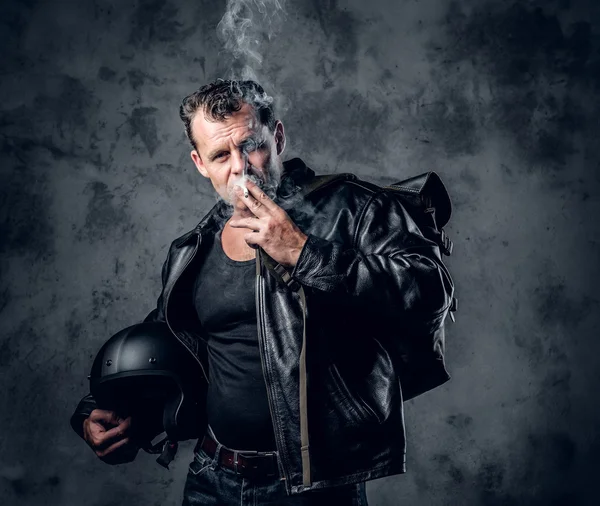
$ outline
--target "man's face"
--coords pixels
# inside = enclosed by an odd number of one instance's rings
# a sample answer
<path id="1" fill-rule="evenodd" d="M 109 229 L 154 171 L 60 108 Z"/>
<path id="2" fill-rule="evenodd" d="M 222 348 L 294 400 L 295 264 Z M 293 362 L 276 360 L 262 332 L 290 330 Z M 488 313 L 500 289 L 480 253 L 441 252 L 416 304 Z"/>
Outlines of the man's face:
<path id="1" fill-rule="evenodd" d="M 249 177 L 262 186 L 276 185 L 281 174 L 282 162 L 280 157 L 285 145 L 285 137 L 282 124 L 278 121 L 274 132 L 270 132 L 258 119 L 252 106 L 243 103 L 242 108 L 231 116 L 222 121 L 207 120 L 202 109 L 197 112 L 191 124 L 191 131 L 197 149 L 191 152 L 192 160 L 201 174 L 209 178 L 218 195 L 235 207 L 244 208 L 243 204 L 236 205 L 237 198 L 233 192 L 236 183 L 245 175 Z"/>

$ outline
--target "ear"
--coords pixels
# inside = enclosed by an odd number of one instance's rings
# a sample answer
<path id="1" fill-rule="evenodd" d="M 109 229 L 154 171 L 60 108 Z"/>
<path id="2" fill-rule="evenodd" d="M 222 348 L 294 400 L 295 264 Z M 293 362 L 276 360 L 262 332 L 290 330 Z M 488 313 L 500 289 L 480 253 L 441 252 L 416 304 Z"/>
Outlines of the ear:
<path id="1" fill-rule="evenodd" d="M 277 150 L 277 156 L 282 154 L 285 148 L 286 143 L 286 139 L 283 125 L 281 121 L 277 120 L 275 129 L 274 136 L 276 142 Z"/>
<path id="2" fill-rule="evenodd" d="M 200 173 L 202 175 L 208 179 L 209 175 L 199 154 L 196 150 L 192 150 L 190 154 L 193 161 L 197 169 Z"/>

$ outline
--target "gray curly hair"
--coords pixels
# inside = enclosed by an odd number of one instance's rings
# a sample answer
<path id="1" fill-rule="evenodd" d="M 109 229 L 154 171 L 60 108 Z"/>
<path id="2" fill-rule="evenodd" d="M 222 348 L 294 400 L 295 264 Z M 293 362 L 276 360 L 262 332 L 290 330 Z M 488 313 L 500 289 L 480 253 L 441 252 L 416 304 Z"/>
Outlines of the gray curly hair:
<path id="1" fill-rule="evenodd" d="M 197 150 L 191 131 L 191 123 L 198 110 L 202 109 L 207 118 L 211 118 L 216 121 L 222 121 L 241 109 L 244 103 L 251 105 L 256 112 L 258 118 L 262 124 L 267 126 L 270 131 L 274 131 L 276 124 L 273 105 L 273 100 L 256 81 L 248 80 L 242 81 L 217 79 L 213 82 L 205 85 L 193 93 L 185 97 L 181 103 L 179 111 L 180 117 L 184 124 L 186 135 L 193 148 Z"/>

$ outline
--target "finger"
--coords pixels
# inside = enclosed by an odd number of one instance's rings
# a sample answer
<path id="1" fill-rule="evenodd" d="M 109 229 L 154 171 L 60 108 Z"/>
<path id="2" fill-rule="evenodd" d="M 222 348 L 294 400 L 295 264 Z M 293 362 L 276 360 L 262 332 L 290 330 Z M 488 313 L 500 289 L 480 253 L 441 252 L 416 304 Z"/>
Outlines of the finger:
<path id="1" fill-rule="evenodd" d="M 107 429 L 107 424 L 101 420 L 102 421 L 96 421 L 91 419 L 91 418 L 87 420 L 90 432 L 94 434 L 108 434 L 110 435 L 119 431 L 124 432 L 130 427 L 131 423 L 131 417 L 127 417 L 129 418 L 123 419 L 119 418 L 119 422 L 115 425 L 111 423 L 111 427 Z"/>
<path id="2" fill-rule="evenodd" d="M 89 420 L 93 422 L 98 422 L 107 425 L 118 425 L 122 420 L 116 412 L 107 410 L 98 409 L 94 409 L 89 416 Z"/>
<path id="3" fill-rule="evenodd" d="M 91 426 L 92 428 L 92 422 L 90 422 L 89 418 L 84 420 L 83 425 L 83 439 L 87 442 L 91 444 L 91 439 L 93 436 Z"/>
<path id="4" fill-rule="evenodd" d="M 247 244 L 251 247 L 255 249 L 259 247 L 262 243 L 262 239 L 258 234 L 254 233 L 249 233 L 244 236 L 244 239 Z"/>
<path id="5" fill-rule="evenodd" d="M 120 440 L 111 445 L 104 449 L 95 452 L 98 457 L 104 457 L 130 442 L 129 438 L 125 438 L 125 439 Z"/>
<path id="6" fill-rule="evenodd" d="M 272 210 L 278 207 L 261 188 L 250 180 L 246 180 L 246 187 L 248 188 L 249 192 L 254 199 L 260 202 L 264 205 L 266 209 Z"/>
<path id="7" fill-rule="evenodd" d="M 266 216 L 270 214 L 270 209 L 266 206 L 264 201 L 260 199 L 254 198 L 256 197 L 249 192 L 248 197 L 242 196 L 241 190 L 236 190 L 240 201 L 256 216 L 260 218 Z"/>
<path id="8" fill-rule="evenodd" d="M 129 424 L 124 423 L 107 431 L 99 432 L 92 434 L 92 443 L 95 448 L 105 448 L 118 441 L 123 439 L 127 437 L 127 433 L 129 428 Z"/>
<path id="9" fill-rule="evenodd" d="M 245 228 L 257 231 L 261 230 L 259 229 L 261 224 L 259 219 L 253 218 L 245 218 L 241 219 L 231 220 L 229 224 L 233 228 Z"/>
<path id="10" fill-rule="evenodd" d="M 131 424 L 130 421 L 124 421 L 124 422 L 115 427 L 112 428 L 108 430 L 103 433 L 105 438 L 109 438 L 123 434 L 127 432 Z"/>

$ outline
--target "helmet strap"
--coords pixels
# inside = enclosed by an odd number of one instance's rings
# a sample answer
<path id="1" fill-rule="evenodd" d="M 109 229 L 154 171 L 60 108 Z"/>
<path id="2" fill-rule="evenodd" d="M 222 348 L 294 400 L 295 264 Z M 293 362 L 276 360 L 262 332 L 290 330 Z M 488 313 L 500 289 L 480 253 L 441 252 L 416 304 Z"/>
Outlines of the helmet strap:
<path id="1" fill-rule="evenodd" d="M 156 460 L 156 462 L 167 469 L 169 469 L 169 465 L 174 459 L 178 449 L 178 442 L 171 442 L 168 440 L 166 440 L 161 454 Z"/>

